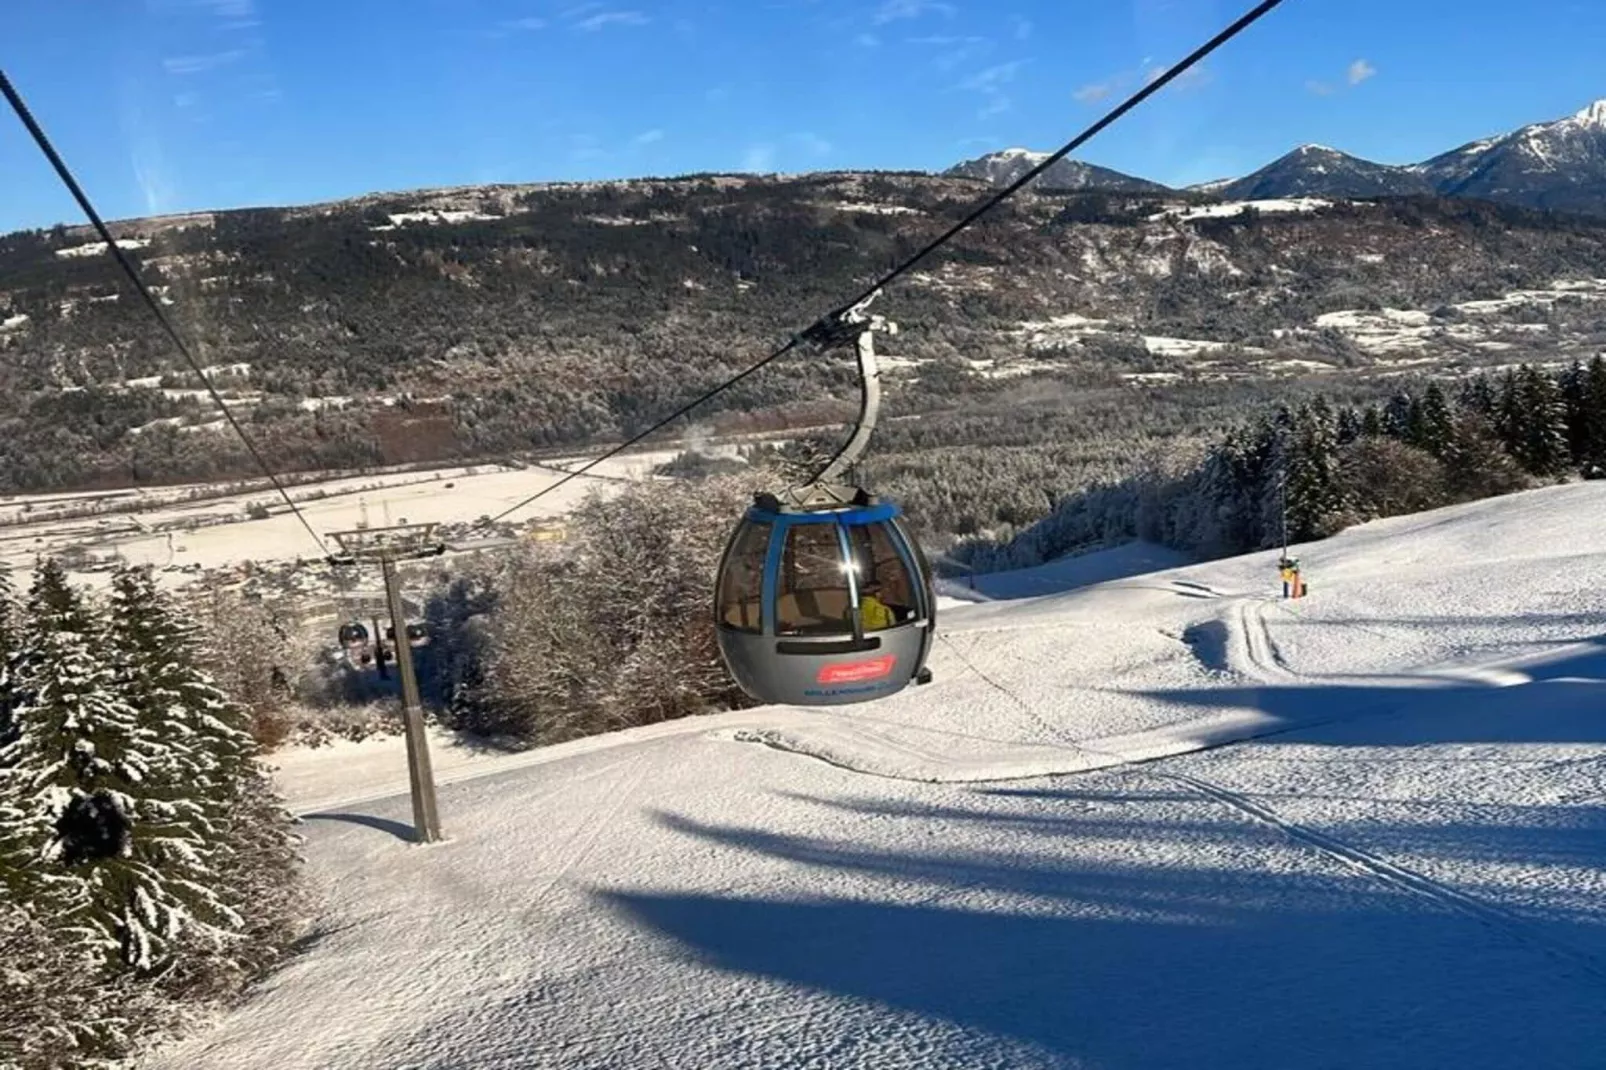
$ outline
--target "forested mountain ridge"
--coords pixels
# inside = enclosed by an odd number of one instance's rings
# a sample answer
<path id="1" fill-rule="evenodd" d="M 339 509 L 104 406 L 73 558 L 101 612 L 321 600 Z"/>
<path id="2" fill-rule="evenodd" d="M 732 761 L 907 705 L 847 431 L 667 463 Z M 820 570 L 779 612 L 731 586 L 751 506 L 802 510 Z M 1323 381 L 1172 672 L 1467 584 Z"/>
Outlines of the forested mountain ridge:
<path id="1" fill-rule="evenodd" d="M 922 175 L 839 173 L 777 178 L 714 176 L 555 186 L 502 186 L 378 195 L 305 208 L 243 210 L 117 223 L 115 231 L 277 465 L 286 468 L 449 457 L 602 440 L 638 429 L 764 353 L 967 212 L 988 189 L 984 181 Z M 1081 390 L 1172 391 L 1273 376 L 1367 375 L 1419 364 L 1568 359 L 1606 339 L 1606 223 L 1471 202 L 1415 198 L 1366 203 L 1291 203 L 1274 213 L 1182 195 L 1032 192 L 1006 203 L 891 289 L 876 308 L 905 327 L 888 349 L 890 405 L 903 414 L 1018 405 L 1027 375 L 1038 403 L 1062 410 Z M 0 237 L 0 487 L 16 489 L 245 474 L 251 466 L 87 228 L 60 227 Z M 798 354 L 731 390 L 706 410 L 716 428 L 774 426 L 840 416 L 853 393 L 851 361 Z"/>

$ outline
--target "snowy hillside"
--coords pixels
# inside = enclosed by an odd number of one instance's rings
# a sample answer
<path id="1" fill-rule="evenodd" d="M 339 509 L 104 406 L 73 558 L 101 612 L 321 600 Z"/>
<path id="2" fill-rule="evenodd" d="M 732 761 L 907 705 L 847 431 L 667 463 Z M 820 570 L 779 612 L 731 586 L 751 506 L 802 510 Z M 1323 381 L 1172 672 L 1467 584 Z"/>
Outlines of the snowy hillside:
<path id="1" fill-rule="evenodd" d="M 282 782 L 306 817 L 307 856 L 330 905 L 319 938 L 246 1006 L 147 1061 L 149 1069 L 353 1067 L 1589 1067 L 1606 1051 L 1606 642 L 1606 483 L 1558 487 L 1369 524 L 1300 550 L 1313 593 L 1298 604 L 1274 600 L 1274 553 L 1124 576 L 1149 550 L 1060 564 L 1060 583 L 1124 577 L 1040 598 L 1053 566 L 976 593 L 995 600 L 942 611 L 932 684 L 867 707 L 829 712 L 773 708 L 659 725 L 510 757 L 441 750 L 444 845 L 411 847 L 399 743 L 284 755 Z"/>

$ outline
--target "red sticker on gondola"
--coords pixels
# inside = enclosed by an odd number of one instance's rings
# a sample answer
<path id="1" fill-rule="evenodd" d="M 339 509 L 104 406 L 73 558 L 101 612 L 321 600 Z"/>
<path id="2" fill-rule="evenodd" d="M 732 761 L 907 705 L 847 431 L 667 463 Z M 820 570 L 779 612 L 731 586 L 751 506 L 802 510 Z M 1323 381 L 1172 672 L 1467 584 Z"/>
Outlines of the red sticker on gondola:
<path id="1" fill-rule="evenodd" d="M 895 655 L 885 655 L 876 658 L 852 662 L 829 664 L 822 668 L 817 677 L 817 681 L 822 684 L 833 684 L 859 682 L 884 677 L 891 673 L 897 660 Z"/>

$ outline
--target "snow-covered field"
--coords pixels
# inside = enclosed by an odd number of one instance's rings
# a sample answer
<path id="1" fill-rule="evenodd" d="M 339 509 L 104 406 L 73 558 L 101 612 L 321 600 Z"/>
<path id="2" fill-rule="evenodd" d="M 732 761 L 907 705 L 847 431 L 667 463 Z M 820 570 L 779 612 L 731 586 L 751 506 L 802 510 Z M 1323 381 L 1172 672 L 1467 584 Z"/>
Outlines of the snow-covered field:
<path id="1" fill-rule="evenodd" d="M 1554 488 L 1371 524 L 1300 550 L 1312 590 L 1304 602 L 1275 601 L 1273 553 L 1129 576 L 1144 552 L 1061 565 L 1060 584 L 1119 579 L 1030 599 L 1057 579 L 1052 566 L 979 584 L 981 603 L 942 611 L 932 684 L 867 707 L 824 712 L 774 708 L 682 721 L 505 757 L 437 744 L 445 844 L 411 846 L 399 741 L 280 755 L 281 781 L 305 819 L 309 865 L 329 904 L 318 938 L 241 1009 L 147 1060 L 149 1070 L 437 1067 L 1083 1067 L 1094 1068 L 1601 1067 L 1606 1045 L 1606 488 L 1599 483 Z"/>
<path id="2" fill-rule="evenodd" d="M 15 523 L 0 527 L 0 566 L 26 570 L 38 555 L 80 548 L 101 559 L 117 555 L 134 564 L 223 568 L 245 561 L 268 562 L 316 558 L 317 551 L 299 522 L 272 489 L 189 502 L 183 496 L 199 487 L 186 486 L 74 495 L 17 496 L 0 501 L 0 516 Z M 332 531 L 407 522 L 469 522 L 495 515 L 555 481 L 586 458 L 554 460 L 520 470 L 487 465 L 355 476 L 289 487 L 289 492 L 320 537 Z M 680 448 L 627 454 L 611 459 L 511 516 L 511 522 L 564 516 L 592 490 L 620 486 L 619 480 L 646 478 L 655 466 L 673 458 Z M 117 503 L 121 511 L 103 516 L 65 517 L 51 515 L 96 503 Z M 267 507 L 267 517 L 248 520 L 245 509 L 255 503 Z M 105 573 L 88 573 L 74 578 L 90 584 L 104 579 Z"/>

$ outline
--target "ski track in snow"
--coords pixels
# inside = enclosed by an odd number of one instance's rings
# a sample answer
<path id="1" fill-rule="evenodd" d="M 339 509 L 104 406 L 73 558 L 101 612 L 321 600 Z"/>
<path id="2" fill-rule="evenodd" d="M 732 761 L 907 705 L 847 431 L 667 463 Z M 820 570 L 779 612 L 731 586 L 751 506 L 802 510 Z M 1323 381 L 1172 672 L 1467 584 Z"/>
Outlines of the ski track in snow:
<path id="1" fill-rule="evenodd" d="M 441 775 L 445 842 L 424 849 L 401 842 L 407 806 L 399 740 L 281 758 L 294 809 L 306 814 L 312 870 L 330 897 L 326 936 L 211 1030 L 152 1054 L 148 1070 L 511 1067 L 1135 1067 L 1597 1067 L 1606 1045 L 1606 812 L 1605 530 L 1606 485 L 1586 483 L 1370 524 L 1298 551 L 1317 586 L 1299 603 L 1273 599 L 1275 553 L 1128 576 L 1065 593 L 1044 592 L 1054 567 L 979 584 L 981 603 L 945 613 L 932 685 L 851 710 L 759 709 L 656 725 L 510 756 L 453 752 Z M 1100 560 L 1080 560 L 1057 574 L 1099 575 Z"/>

